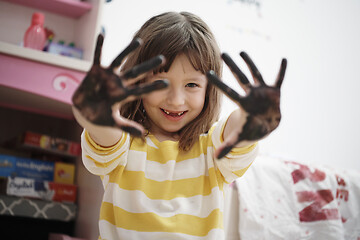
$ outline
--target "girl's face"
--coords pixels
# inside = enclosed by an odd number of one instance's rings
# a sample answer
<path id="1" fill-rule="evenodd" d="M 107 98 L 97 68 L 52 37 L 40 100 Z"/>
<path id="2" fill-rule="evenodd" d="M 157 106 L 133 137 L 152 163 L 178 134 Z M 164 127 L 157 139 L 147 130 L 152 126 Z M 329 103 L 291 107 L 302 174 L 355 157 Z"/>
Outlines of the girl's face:
<path id="1" fill-rule="evenodd" d="M 143 104 L 146 114 L 150 121 L 151 125 L 150 131 L 155 135 L 172 136 L 180 130 L 199 115 L 203 109 L 205 98 L 207 83 L 206 76 L 200 72 L 195 70 L 188 59 L 186 55 L 182 54 L 177 56 L 170 67 L 169 71 L 156 74 L 150 77 L 148 81 L 150 82 L 162 79 L 166 79 L 170 82 L 168 88 L 150 93 L 143 98 Z"/>

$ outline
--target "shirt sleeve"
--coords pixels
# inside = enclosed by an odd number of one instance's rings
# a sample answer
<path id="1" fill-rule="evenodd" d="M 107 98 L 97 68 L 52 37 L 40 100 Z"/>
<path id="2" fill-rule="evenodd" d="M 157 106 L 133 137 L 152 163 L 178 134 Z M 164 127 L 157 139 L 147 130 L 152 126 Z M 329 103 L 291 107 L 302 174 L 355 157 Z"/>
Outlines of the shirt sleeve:
<path id="1" fill-rule="evenodd" d="M 125 166 L 127 162 L 127 157 L 129 149 L 130 143 L 130 135 L 124 132 L 121 138 L 115 145 L 108 147 L 102 147 L 92 140 L 88 132 L 84 130 L 81 136 L 82 158 L 83 163 L 85 167 L 90 173 L 101 176 L 107 174 L 113 170 L 119 165 Z"/>
<path id="2" fill-rule="evenodd" d="M 237 178 L 241 177 L 247 170 L 255 159 L 258 153 L 258 143 L 254 143 L 254 144 L 247 146 L 239 148 L 233 148 L 225 157 L 220 160 L 216 159 L 214 160 L 215 164 L 220 171 L 224 178 L 225 182 L 229 183 L 233 182 Z M 227 121 L 227 117 L 226 119 L 220 121 L 213 127 L 211 136 L 214 148 L 214 152 L 222 144 L 223 140 L 223 135 L 224 129 Z"/>

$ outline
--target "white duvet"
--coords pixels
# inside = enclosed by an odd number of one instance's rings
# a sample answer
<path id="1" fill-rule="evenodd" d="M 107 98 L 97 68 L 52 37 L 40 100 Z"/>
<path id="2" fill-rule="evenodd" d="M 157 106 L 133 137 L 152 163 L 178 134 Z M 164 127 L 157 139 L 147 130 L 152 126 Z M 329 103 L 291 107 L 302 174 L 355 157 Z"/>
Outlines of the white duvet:
<path id="1" fill-rule="evenodd" d="M 279 239 L 284 240 L 308 239 L 321 240 L 360 240 L 360 172 L 353 170 L 341 170 L 328 167 L 308 165 L 265 156 L 259 156 L 243 177 L 235 181 L 233 187 L 237 189 L 238 199 L 238 206 L 233 209 L 238 209 L 238 232 L 240 240 L 251 240 L 264 239 L 275 240 Z"/>

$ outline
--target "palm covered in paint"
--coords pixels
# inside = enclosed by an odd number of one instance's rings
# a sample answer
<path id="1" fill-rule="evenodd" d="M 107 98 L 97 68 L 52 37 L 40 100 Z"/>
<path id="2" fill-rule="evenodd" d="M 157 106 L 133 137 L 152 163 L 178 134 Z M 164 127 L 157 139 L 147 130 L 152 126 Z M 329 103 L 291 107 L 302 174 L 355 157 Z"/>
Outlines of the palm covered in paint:
<path id="1" fill-rule="evenodd" d="M 137 136 L 141 135 L 142 130 L 140 126 L 136 123 L 119 116 L 119 111 L 121 103 L 138 98 L 147 93 L 167 87 L 168 85 L 165 80 L 159 80 L 149 84 L 133 85 L 140 79 L 145 77 L 150 71 L 164 63 L 165 60 L 163 56 L 158 56 L 147 61 L 121 74 L 115 74 L 115 70 L 119 67 L 126 56 L 141 44 L 141 40 L 137 39 L 130 43 L 113 61 L 108 68 L 101 67 L 100 62 L 101 52 L 104 39 L 102 35 L 99 35 L 97 41 L 94 57 L 93 65 L 78 88 L 73 95 L 72 100 L 74 106 L 81 116 L 93 124 L 98 126 L 115 127 Z"/>
<path id="2" fill-rule="evenodd" d="M 222 158 L 237 144 L 242 141 L 252 141 L 261 139 L 277 128 L 281 120 L 280 101 L 280 90 L 285 74 L 287 63 L 286 59 L 283 59 L 281 65 L 279 73 L 274 86 L 268 86 L 264 81 L 260 73 L 255 65 L 248 55 L 244 52 L 241 52 L 240 55 L 246 63 L 249 68 L 254 80 L 254 84 L 251 84 L 248 79 L 231 58 L 226 54 L 221 54 L 224 61 L 228 66 L 246 93 L 246 95 L 242 96 L 229 87 L 218 78 L 213 71 L 207 72 L 207 77 L 210 83 L 216 86 L 248 114 L 245 124 L 239 132 L 235 134 L 233 139 L 228 140 L 227 144 L 221 151 L 218 158 Z"/>

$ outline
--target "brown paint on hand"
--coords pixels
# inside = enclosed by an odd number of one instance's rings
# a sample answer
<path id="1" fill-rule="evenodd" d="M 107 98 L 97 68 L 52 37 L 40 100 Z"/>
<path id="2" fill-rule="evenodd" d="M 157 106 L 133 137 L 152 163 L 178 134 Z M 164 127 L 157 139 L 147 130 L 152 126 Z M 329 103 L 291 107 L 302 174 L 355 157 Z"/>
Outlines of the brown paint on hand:
<path id="1" fill-rule="evenodd" d="M 228 54 L 221 54 L 224 61 L 229 67 L 238 81 L 240 85 L 246 92 L 246 96 L 242 96 L 222 82 L 220 78 L 217 77 L 213 71 L 208 72 L 206 75 L 210 84 L 213 84 L 221 90 L 226 95 L 242 108 L 246 112 L 249 114 L 241 132 L 238 137 L 237 142 L 228 145 L 223 148 L 217 158 L 222 158 L 235 146 L 242 141 L 254 141 L 261 139 L 269 134 L 278 127 L 281 120 L 280 101 L 280 90 L 285 74 L 287 63 L 286 59 L 282 60 L 280 69 L 274 86 L 270 86 L 265 83 L 260 73 L 255 65 L 248 55 L 244 52 L 239 53 L 248 66 L 253 77 L 255 84 L 252 85 L 245 75 L 230 57 Z"/>

